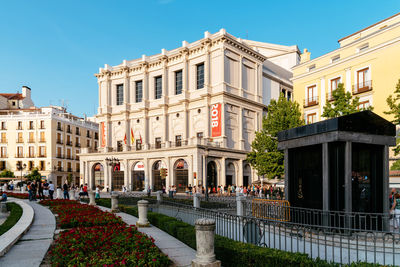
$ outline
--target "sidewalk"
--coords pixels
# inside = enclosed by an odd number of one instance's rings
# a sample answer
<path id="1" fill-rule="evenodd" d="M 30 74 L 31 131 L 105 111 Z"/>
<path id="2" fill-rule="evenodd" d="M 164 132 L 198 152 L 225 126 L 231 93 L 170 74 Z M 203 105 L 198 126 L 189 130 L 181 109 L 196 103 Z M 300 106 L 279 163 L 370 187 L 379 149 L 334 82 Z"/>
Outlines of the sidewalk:
<path id="1" fill-rule="evenodd" d="M 56 224 L 54 216 L 50 210 L 35 202 L 26 201 L 34 210 L 34 220 L 32 225 L 28 232 L 16 243 L 6 255 L 0 258 L 0 266 L 14 267 L 27 267 L 40 266 L 40 265 L 52 242 Z"/>
<path id="2" fill-rule="evenodd" d="M 154 238 L 156 246 L 174 262 L 175 266 L 191 266 L 191 261 L 196 258 L 196 251 L 177 239 L 161 230 L 153 226 L 149 227 L 144 227 L 138 228 L 139 231 L 145 234 Z M 121 217 L 124 222 L 130 225 L 136 225 L 138 218 L 128 214 L 121 212 L 115 214 Z M 101 206 L 97 206 L 101 209 L 106 211 L 110 211 L 110 209 Z"/>

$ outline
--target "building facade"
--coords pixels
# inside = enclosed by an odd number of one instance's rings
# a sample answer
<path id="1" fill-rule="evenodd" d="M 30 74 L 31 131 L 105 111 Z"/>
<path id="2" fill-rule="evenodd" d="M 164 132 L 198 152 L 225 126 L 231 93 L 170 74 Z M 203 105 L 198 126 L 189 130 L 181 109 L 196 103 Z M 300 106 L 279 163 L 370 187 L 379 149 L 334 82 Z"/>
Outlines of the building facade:
<path id="1" fill-rule="evenodd" d="M 13 171 L 18 181 L 35 168 L 37 168 L 44 178 L 54 182 L 57 186 L 61 186 L 70 174 L 73 179 L 73 183 L 80 184 L 80 169 L 79 154 L 82 148 L 90 147 L 92 149 L 98 148 L 98 124 L 79 118 L 67 112 L 65 108 L 50 106 L 52 107 L 35 108 L 29 96 L 30 104 L 22 108 L 20 103 L 29 103 L 21 94 L 14 94 L 17 96 L 9 96 L 13 94 L 0 94 L 0 99 L 3 95 L 7 95 L 10 100 L 10 105 L 0 110 L 0 170 L 9 170 Z M 11 101 L 16 101 L 14 106 Z"/>
<path id="2" fill-rule="evenodd" d="M 332 101 L 332 91 L 337 88 L 339 83 L 343 83 L 346 90 L 359 99 L 361 108 L 372 106 L 374 112 L 388 119 L 393 119 L 383 112 L 388 110 L 386 99 L 389 95 L 394 93 L 397 82 L 400 78 L 400 13 L 399 13 L 339 40 L 339 48 L 314 59 L 310 60 L 310 53 L 305 49 L 301 57 L 301 62 L 293 68 L 293 83 L 295 95 L 295 100 L 299 102 L 302 107 L 305 121 L 311 123 L 322 120 L 323 107 L 327 101 Z"/>
<path id="3" fill-rule="evenodd" d="M 99 106 L 96 118 L 100 128 L 100 140 L 98 152 L 83 148 L 80 156 L 82 168 L 81 173 L 90 186 L 99 186 L 113 190 L 121 190 L 123 186 L 130 190 L 142 190 L 148 186 L 155 190 L 175 185 L 179 191 L 184 191 L 188 185 L 206 186 L 206 179 L 208 186 L 227 185 L 248 185 L 259 178 L 246 161 L 246 155 L 251 149 L 251 144 L 256 132 L 261 128 L 262 118 L 270 99 L 278 98 L 280 93 L 284 93 L 287 98 L 292 99 L 291 67 L 299 62 L 299 52 L 296 46 L 282 46 L 239 39 L 227 33 L 223 29 L 214 34 L 206 32 L 204 38 L 189 44 L 184 40 L 181 47 L 168 51 L 163 48 L 160 54 L 129 61 L 124 60 L 122 64 L 113 67 L 106 65 L 96 75 L 99 87 Z"/>

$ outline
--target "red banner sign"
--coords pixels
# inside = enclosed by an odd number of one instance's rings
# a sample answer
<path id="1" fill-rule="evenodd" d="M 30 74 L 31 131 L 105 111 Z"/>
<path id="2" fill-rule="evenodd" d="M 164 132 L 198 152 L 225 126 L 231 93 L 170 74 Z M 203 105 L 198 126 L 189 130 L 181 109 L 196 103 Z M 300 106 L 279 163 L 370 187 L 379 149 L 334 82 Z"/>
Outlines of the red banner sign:
<path id="1" fill-rule="evenodd" d="M 100 125 L 101 131 L 101 147 L 103 147 L 103 149 L 106 145 L 106 138 L 105 127 L 105 123 L 103 122 L 102 121 Z"/>
<path id="2" fill-rule="evenodd" d="M 221 115 L 222 117 L 221 110 L 221 104 L 219 103 L 217 104 L 213 104 L 211 107 L 211 133 L 212 137 L 217 137 L 221 136 Z"/>

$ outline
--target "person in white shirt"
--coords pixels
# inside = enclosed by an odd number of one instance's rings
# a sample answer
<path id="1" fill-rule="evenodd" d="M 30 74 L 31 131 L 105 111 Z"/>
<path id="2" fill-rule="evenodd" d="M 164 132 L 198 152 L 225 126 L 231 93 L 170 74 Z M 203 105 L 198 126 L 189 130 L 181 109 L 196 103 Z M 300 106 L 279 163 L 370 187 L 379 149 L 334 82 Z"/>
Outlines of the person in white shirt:
<path id="1" fill-rule="evenodd" d="M 50 199 L 53 199 L 54 190 L 55 188 L 53 183 L 51 182 L 53 181 L 50 181 L 49 186 L 49 191 Z"/>

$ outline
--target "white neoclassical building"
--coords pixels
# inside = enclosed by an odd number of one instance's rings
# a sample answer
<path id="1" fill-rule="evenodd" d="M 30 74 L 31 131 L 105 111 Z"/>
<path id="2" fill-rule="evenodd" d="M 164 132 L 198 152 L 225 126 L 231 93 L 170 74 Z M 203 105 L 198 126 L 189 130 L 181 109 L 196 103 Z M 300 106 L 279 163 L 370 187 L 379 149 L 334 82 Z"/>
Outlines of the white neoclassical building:
<path id="1" fill-rule="evenodd" d="M 213 35 L 206 31 L 203 39 L 190 43 L 183 41 L 181 47 L 168 51 L 162 49 L 160 54 L 148 56 L 129 61 L 124 60 L 121 64 L 113 67 L 106 65 L 95 75 L 98 79 L 99 91 L 99 105 L 96 119 L 100 128 L 99 149 L 83 149 L 80 158 L 84 180 L 92 187 L 97 185 L 114 190 L 121 190 L 124 185 L 131 190 L 142 190 L 148 186 L 155 190 L 175 184 L 180 192 L 188 185 L 197 185 L 204 186 L 206 182 L 210 186 L 234 184 L 239 185 L 247 185 L 259 179 L 246 160 L 246 155 L 251 149 L 251 144 L 256 132 L 261 128 L 263 115 L 270 100 L 279 96 L 282 91 L 288 98 L 292 98 L 291 67 L 299 63 L 299 51 L 297 46 L 285 46 L 239 39 L 221 30 Z M 165 179 L 162 175 L 163 169 L 168 173 Z"/>

